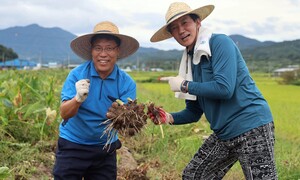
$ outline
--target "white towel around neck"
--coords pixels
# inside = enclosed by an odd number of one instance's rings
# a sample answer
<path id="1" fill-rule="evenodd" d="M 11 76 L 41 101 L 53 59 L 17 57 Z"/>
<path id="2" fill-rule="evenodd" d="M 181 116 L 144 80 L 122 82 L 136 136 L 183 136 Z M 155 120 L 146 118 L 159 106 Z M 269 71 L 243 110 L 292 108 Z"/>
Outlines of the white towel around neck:
<path id="1" fill-rule="evenodd" d="M 202 27 L 201 27 L 199 31 L 198 37 L 194 48 L 193 63 L 194 64 L 196 65 L 200 63 L 201 58 L 204 54 L 207 58 L 212 55 L 211 54 L 209 43 L 210 37 L 211 39 L 212 32 L 206 28 Z M 185 49 L 183 53 L 182 58 L 180 64 L 179 71 L 178 75 L 182 77 L 186 80 L 189 81 L 193 81 L 191 63 L 191 57 L 187 55 L 187 49 Z M 190 93 L 175 92 L 175 97 L 177 98 L 189 100 L 196 100 L 196 96 L 194 95 L 188 94 Z"/>

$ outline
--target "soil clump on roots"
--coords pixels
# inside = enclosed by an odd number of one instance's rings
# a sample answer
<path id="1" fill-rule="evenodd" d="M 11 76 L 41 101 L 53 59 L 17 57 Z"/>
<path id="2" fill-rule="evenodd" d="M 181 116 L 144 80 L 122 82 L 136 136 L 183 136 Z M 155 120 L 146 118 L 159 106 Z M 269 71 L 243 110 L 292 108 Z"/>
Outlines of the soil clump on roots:
<path id="1" fill-rule="evenodd" d="M 116 100 L 116 102 L 113 102 L 106 115 L 108 119 L 102 123 L 107 125 L 106 126 L 104 133 L 108 135 L 108 139 L 107 143 L 110 143 L 110 140 L 118 133 L 124 137 L 129 137 L 133 136 L 141 131 L 141 130 L 147 123 L 147 116 L 144 110 L 146 106 L 142 103 L 138 103 L 136 98 L 135 100 L 128 99 L 128 103 L 126 104 L 119 100 Z"/>

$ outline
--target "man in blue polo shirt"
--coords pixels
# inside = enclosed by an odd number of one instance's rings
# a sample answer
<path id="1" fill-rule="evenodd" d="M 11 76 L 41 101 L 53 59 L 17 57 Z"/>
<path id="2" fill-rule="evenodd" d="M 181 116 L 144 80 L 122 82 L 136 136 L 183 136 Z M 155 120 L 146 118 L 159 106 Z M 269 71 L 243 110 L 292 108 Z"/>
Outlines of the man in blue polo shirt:
<path id="1" fill-rule="evenodd" d="M 277 174 L 275 166 L 274 149 L 274 127 L 272 115 L 268 104 L 255 84 L 249 73 L 248 69 L 240 51 L 232 40 L 227 36 L 223 34 L 215 34 L 205 27 L 201 26 L 201 22 L 213 11 L 214 7 L 213 5 L 204 6 L 193 10 L 184 2 L 175 2 L 170 5 L 166 15 L 166 24 L 161 28 L 152 36 L 151 41 L 156 42 L 164 40 L 172 37 L 181 45 L 185 47 L 179 70 L 179 75 L 175 77 L 165 77 L 161 80 L 168 80 L 171 90 L 175 92 L 175 97 L 185 99 L 186 104 L 186 108 L 179 112 L 171 113 L 165 112 L 165 118 L 155 118 L 153 114 L 149 113 L 150 118 L 155 122 L 168 123 L 176 125 L 190 123 L 198 121 L 204 113 L 213 132 L 197 151 L 192 159 L 185 168 L 182 175 L 183 180 L 191 180 L 222 179 L 232 166 L 238 161 L 242 168 L 246 179 L 277 179 Z"/>
<path id="2" fill-rule="evenodd" d="M 104 21 L 95 26 L 93 32 L 76 38 L 71 43 L 72 50 L 79 56 L 87 61 L 72 70 L 69 74 L 63 86 L 61 94 L 61 105 L 60 109 L 63 120 L 59 128 L 60 132 L 58 142 L 55 165 L 53 171 L 54 179 L 105 179 L 109 180 L 116 179 L 116 149 L 120 148 L 121 144 L 116 135 L 108 141 L 108 134 L 104 133 L 105 128 L 105 124 L 100 124 L 107 120 L 106 113 L 113 103 L 117 98 L 127 103 L 127 98 L 136 99 L 136 84 L 130 76 L 118 68 L 116 64 L 117 60 L 124 58 L 132 54 L 138 49 L 139 45 L 137 40 L 129 36 L 120 34 L 117 26 L 110 22 Z"/>

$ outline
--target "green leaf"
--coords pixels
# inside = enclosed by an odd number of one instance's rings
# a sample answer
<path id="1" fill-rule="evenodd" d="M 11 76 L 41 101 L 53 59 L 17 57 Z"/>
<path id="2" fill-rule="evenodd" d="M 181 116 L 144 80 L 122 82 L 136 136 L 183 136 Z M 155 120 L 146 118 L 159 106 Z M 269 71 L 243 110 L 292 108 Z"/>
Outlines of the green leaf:
<path id="1" fill-rule="evenodd" d="M 8 107 L 9 108 L 13 107 L 13 106 L 12 102 L 8 99 L 4 98 L 2 101 L 4 106 Z"/>
<path id="2" fill-rule="evenodd" d="M 9 168 L 7 167 L 0 167 L 0 179 L 2 179 L 6 178 L 10 175 Z"/>
<path id="3" fill-rule="evenodd" d="M 40 102 L 36 102 L 36 103 L 28 105 L 28 107 L 24 115 L 24 118 L 26 118 L 33 114 L 34 113 L 40 112 L 45 109 L 44 105 Z"/>

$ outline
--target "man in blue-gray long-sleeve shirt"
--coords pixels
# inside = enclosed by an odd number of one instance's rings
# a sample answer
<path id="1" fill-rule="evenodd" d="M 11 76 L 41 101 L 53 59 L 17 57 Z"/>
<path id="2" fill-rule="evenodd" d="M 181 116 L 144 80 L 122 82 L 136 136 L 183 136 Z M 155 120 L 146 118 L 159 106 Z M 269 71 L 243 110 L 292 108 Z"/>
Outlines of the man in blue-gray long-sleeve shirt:
<path id="1" fill-rule="evenodd" d="M 186 102 L 186 108 L 180 112 L 170 113 L 164 111 L 165 118 L 154 117 L 153 114 L 149 113 L 150 118 L 155 122 L 174 124 L 174 125 L 191 123 L 198 121 L 204 113 L 214 133 L 206 140 L 183 171 L 182 179 L 222 179 L 235 162 L 239 161 L 241 165 L 246 179 L 277 179 L 277 176 L 274 157 L 274 127 L 272 115 L 267 102 L 264 98 L 251 77 L 245 62 L 239 50 L 235 44 L 228 36 L 221 34 L 215 34 L 201 26 L 201 21 L 207 17 L 214 9 L 213 5 L 204 6 L 193 10 L 185 3 L 181 2 L 171 4 L 166 14 L 166 24 L 161 28 L 152 36 L 151 41 L 156 42 L 174 37 L 177 42 L 186 48 L 182 57 L 178 76 L 174 77 L 165 77 L 161 80 L 168 80 L 171 90 L 175 92 L 175 96 L 179 98 L 184 98 Z"/>

